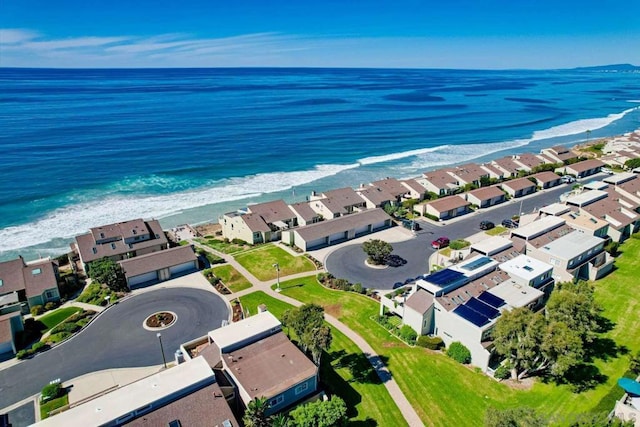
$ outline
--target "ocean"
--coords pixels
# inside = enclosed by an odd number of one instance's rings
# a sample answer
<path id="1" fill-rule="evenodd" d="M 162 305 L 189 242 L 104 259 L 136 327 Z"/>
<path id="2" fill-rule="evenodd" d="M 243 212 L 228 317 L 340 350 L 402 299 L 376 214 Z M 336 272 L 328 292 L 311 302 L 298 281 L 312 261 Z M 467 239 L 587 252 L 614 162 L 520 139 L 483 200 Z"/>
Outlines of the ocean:
<path id="1" fill-rule="evenodd" d="M 620 134 L 640 128 L 640 73 L 608 72 L 589 70 L 513 71 L 352 69 L 154 69 L 104 70 L 0 69 L 0 261 L 22 255 L 27 259 L 66 253 L 73 236 L 87 231 L 90 227 L 135 218 L 157 218 L 166 229 L 182 223 L 215 222 L 220 214 L 257 202 L 282 198 L 289 202 L 304 200 L 310 192 L 357 185 L 388 176 L 407 178 L 436 167 L 474 160 L 478 161 L 559 144 L 570 145 L 592 139 Z"/>

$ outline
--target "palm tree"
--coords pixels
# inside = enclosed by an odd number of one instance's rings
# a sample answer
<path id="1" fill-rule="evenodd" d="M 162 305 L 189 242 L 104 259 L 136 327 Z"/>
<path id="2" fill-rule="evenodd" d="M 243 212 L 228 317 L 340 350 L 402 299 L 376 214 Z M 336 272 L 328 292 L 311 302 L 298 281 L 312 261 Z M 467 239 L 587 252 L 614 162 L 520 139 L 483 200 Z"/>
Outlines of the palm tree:
<path id="1" fill-rule="evenodd" d="M 271 418 L 271 426 L 274 427 L 288 427 L 289 425 L 289 418 L 284 414 L 280 413 L 275 415 Z"/>
<path id="2" fill-rule="evenodd" d="M 259 398 L 255 397 L 247 406 L 247 408 L 243 417 L 243 422 L 246 427 L 268 427 L 271 425 L 270 418 L 266 414 L 266 412 L 269 408 L 269 404 L 266 398 L 263 397 Z"/>

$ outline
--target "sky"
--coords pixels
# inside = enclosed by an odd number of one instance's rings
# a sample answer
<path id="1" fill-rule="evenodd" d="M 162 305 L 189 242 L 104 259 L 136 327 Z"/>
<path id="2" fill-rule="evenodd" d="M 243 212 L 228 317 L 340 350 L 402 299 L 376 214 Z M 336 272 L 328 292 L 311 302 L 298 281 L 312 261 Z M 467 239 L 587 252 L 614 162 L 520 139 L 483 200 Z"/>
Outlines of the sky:
<path id="1" fill-rule="evenodd" d="M 547 69 L 625 63 L 640 65 L 640 1 L 562 0 L 341 0 L 109 0 L 0 0 L 0 67 L 120 68 L 159 67 L 345 67 L 503 69 L 512 68 Z"/>

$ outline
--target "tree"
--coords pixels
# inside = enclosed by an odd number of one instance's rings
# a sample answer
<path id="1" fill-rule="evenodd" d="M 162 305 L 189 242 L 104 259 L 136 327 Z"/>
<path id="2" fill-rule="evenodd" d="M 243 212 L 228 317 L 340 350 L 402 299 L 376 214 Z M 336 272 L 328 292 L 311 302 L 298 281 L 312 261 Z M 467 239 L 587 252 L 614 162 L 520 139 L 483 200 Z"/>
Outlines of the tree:
<path id="1" fill-rule="evenodd" d="M 624 164 L 627 169 L 634 169 L 640 167 L 640 158 L 635 158 L 637 159 L 631 159 L 627 160 Z"/>
<path id="2" fill-rule="evenodd" d="M 563 322 L 552 322 L 547 325 L 547 329 L 541 347 L 541 356 L 545 358 L 548 362 L 548 368 L 549 373 L 557 378 L 561 377 L 572 367 L 581 363 L 584 354 L 583 347 L 583 343 L 579 335 L 576 331 L 572 330 Z"/>
<path id="3" fill-rule="evenodd" d="M 283 313 L 282 322 L 284 326 L 293 330 L 297 337 L 300 346 L 304 352 L 311 351 L 314 362 L 319 365 L 322 352 L 328 349 L 332 341 L 332 336 L 330 328 L 324 324 L 324 310 L 321 306 L 314 304 L 306 304 L 299 307 L 287 310 Z"/>
<path id="4" fill-rule="evenodd" d="M 452 343 L 447 350 L 446 354 L 453 359 L 457 361 L 462 364 L 467 364 L 471 362 L 471 354 L 468 348 L 461 343 L 456 341 Z"/>
<path id="5" fill-rule="evenodd" d="M 330 400 L 324 401 L 317 401 L 299 406 L 290 412 L 293 426 L 306 427 L 329 427 L 346 425 L 347 417 L 347 406 L 343 399 L 334 395 Z"/>
<path id="6" fill-rule="evenodd" d="M 572 330 L 578 333 L 584 343 L 591 343 L 598 331 L 598 324 L 599 314 L 601 310 L 595 300 L 593 287 L 589 284 L 585 282 L 572 283 L 572 282 L 558 284 L 556 288 L 552 293 L 545 309 L 547 319 L 551 322 L 563 322 Z"/>
<path id="7" fill-rule="evenodd" d="M 332 335 L 330 327 L 324 325 L 317 328 L 312 329 L 310 333 L 304 339 L 308 342 L 308 346 L 311 352 L 314 363 L 319 366 L 322 354 L 323 351 L 328 350 L 331 344 L 332 340 Z"/>
<path id="8" fill-rule="evenodd" d="M 370 239 L 362 244 L 363 251 L 368 255 L 368 259 L 372 264 L 377 265 L 383 264 L 388 256 L 392 253 L 393 249 L 392 245 L 387 242 L 377 239 Z"/>
<path id="9" fill-rule="evenodd" d="M 548 424 L 546 420 L 532 408 L 527 407 L 523 407 L 501 410 L 491 407 L 489 407 L 485 415 L 484 423 L 485 427 L 542 427 Z"/>
<path id="10" fill-rule="evenodd" d="M 87 274 L 92 280 L 105 285 L 114 291 L 122 291 L 127 290 L 127 284 L 124 272 L 119 264 L 107 257 L 102 258 L 88 263 L 88 269 Z"/>
<path id="11" fill-rule="evenodd" d="M 271 417 L 271 427 L 288 427 L 291 425 L 290 420 L 288 416 L 282 413 L 280 413 Z"/>
<path id="12" fill-rule="evenodd" d="M 630 364 L 629 366 L 629 370 L 636 374 L 640 374 L 640 351 L 638 351 L 635 355 L 631 356 Z"/>
<path id="13" fill-rule="evenodd" d="M 243 420 L 245 427 L 268 427 L 272 424 L 270 418 L 265 414 L 269 407 L 269 404 L 266 398 L 262 397 L 261 398 L 255 397 L 248 405 L 243 417 Z"/>

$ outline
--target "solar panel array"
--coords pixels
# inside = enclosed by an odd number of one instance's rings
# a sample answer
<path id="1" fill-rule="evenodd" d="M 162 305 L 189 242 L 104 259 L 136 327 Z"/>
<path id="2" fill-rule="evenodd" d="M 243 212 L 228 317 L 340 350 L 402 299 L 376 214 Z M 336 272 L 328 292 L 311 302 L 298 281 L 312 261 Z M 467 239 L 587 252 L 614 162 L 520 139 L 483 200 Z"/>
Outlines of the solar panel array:
<path id="1" fill-rule="evenodd" d="M 488 264 L 494 261 L 490 258 L 486 257 L 482 257 L 480 258 L 475 260 L 461 267 L 462 268 L 468 271 L 471 271 Z"/>
<path id="2" fill-rule="evenodd" d="M 493 307 L 475 298 L 470 298 L 465 305 L 477 312 L 489 318 L 489 319 L 493 319 L 499 316 L 500 312 Z"/>
<path id="3" fill-rule="evenodd" d="M 469 321 L 479 327 L 483 326 L 490 322 L 490 319 L 483 315 L 473 310 L 465 305 L 459 305 L 453 312 L 464 319 Z"/>
<path id="4" fill-rule="evenodd" d="M 501 298 L 492 294 L 487 292 L 483 292 L 483 293 L 479 295 L 478 299 L 488 304 L 497 309 L 498 308 L 504 305 L 505 305 L 505 301 Z"/>
<path id="5" fill-rule="evenodd" d="M 444 287 L 464 277 L 462 273 L 449 269 L 445 269 L 431 274 L 425 278 L 425 280 L 440 287 Z"/>

